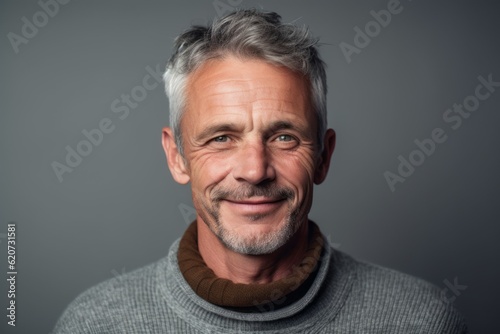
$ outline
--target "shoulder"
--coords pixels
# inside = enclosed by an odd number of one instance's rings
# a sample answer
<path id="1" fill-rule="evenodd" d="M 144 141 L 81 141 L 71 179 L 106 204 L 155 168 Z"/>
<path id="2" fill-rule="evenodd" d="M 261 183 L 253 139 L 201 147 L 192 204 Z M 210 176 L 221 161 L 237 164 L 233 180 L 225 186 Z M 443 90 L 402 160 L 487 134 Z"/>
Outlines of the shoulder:
<path id="1" fill-rule="evenodd" d="M 355 260 L 349 256 L 338 251 L 333 251 L 338 254 L 334 256 L 348 267 L 355 278 L 352 283 L 350 293 L 344 309 L 351 314 L 357 314 L 365 318 L 367 323 L 378 326 L 388 332 L 390 328 L 397 329 L 403 332 L 448 333 L 466 333 L 467 329 L 463 318 L 453 305 L 451 298 L 446 295 L 445 291 L 422 279 L 391 269 L 377 265 Z"/>
<path id="2" fill-rule="evenodd" d="M 137 317 L 141 318 L 143 313 L 153 307 L 153 300 L 157 294 L 156 292 L 155 275 L 158 262 L 157 262 L 131 272 L 123 274 L 107 280 L 92 287 L 79 295 L 66 309 L 58 321 L 53 332 L 58 334 L 63 333 L 118 333 L 117 329 L 123 327 L 124 320 L 130 324 Z"/>

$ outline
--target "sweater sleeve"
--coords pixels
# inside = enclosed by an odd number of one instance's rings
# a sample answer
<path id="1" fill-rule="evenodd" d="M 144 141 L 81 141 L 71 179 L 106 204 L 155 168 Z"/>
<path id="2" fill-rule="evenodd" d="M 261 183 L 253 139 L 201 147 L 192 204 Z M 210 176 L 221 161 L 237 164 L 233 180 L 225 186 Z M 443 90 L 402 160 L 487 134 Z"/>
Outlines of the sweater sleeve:
<path id="1" fill-rule="evenodd" d="M 468 328 L 462 316 L 453 305 L 451 302 L 441 297 L 430 300 L 427 312 L 429 316 L 429 323 L 434 325 L 432 333 L 455 334 L 468 334 Z"/>
<path id="2" fill-rule="evenodd" d="M 337 324 L 347 332 L 358 333 L 395 333 L 458 334 L 469 333 L 463 317 L 454 306 L 450 298 L 445 295 L 441 289 L 426 281 L 397 271 L 366 263 L 356 263 L 357 269 L 357 276 L 349 297 L 340 315 L 336 320 Z"/>
<path id="3" fill-rule="evenodd" d="M 79 296 L 71 303 L 70 303 L 57 322 L 52 334 L 81 334 L 79 333 L 92 334 L 105 333 L 105 328 L 102 328 L 103 323 L 98 320 L 99 318 L 95 313 L 94 305 L 92 305 L 93 292 L 89 290 L 90 291 L 85 292 Z"/>

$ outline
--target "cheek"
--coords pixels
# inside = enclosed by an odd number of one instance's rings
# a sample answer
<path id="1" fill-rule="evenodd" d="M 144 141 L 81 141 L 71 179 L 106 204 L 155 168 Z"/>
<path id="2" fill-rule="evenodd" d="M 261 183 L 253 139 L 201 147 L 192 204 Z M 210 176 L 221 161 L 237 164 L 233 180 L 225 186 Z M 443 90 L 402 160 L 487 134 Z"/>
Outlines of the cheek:
<path id="1" fill-rule="evenodd" d="M 203 192 L 215 186 L 225 178 L 229 172 L 229 165 L 226 160 L 213 155 L 214 154 L 192 154 L 189 156 L 190 164 L 190 172 L 192 184 L 192 188 L 198 192 Z"/>
<path id="2" fill-rule="evenodd" d="M 314 161 L 311 154 L 300 152 L 296 152 L 293 156 L 286 156 L 277 157 L 276 161 L 277 171 L 280 176 L 287 181 L 290 185 L 294 187 L 300 197 L 304 196 L 311 191 L 314 178 Z"/>

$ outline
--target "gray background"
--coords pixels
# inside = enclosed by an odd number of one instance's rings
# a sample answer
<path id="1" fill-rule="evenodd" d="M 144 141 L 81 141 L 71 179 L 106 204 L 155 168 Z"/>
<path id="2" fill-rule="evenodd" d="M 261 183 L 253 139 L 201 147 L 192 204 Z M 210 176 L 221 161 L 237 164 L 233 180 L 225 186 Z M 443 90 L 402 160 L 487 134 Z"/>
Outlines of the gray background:
<path id="1" fill-rule="evenodd" d="M 178 186 L 170 177 L 160 143 L 161 129 L 168 121 L 168 102 L 161 87 L 154 88 L 123 121 L 110 109 L 113 101 L 142 83 L 147 67 L 163 66 L 170 54 L 173 38 L 191 24 L 203 24 L 218 14 L 213 1 L 73 1 L 65 5 L 16 53 L 6 35 L 10 32 L 20 35 L 24 16 L 33 23 L 33 17 L 41 8 L 36 1 L 2 1 L 0 7 L 1 62 L 0 117 L 0 209 L 1 273 L 6 273 L 6 223 L 16 221 L 18 234 L 17 327 L 6 326 L 7 285 L 1 279 L 1 333 L 48 333 L 68 303 L 84 290 L 101 281 L 142 266 L 165 256 L 171 243 L 182 234 L 191 215 L 180 212 L 191 205 L 189 187 Z M 373 19 L 369 11 L 386 9 L 388 1 L 242 1 L 240 6 L 279 11 L 284 20 L 308 25 L 323 41 L 322 56 L 328 64 L 329 100 L 329 123 L 338 133 L 338 142 L 327 181 L 316 189 L 312 217 L 336 246 L 355 257 L 419 276 L 443 288 L 455 280 L 466 286 L 456 298 L 456 306 L 465 316 L 473 333 L 493 333 L 497 325 L 500 272 L 499 265 L 499 156 L 500 88 L 454 131 L 441 119 L 445 110 L 474 92 L 480 74 L 500 82 L 499 7 L 494 1 L 400 1 L 404 9 L 348 63 L 338 45 L 342 42 L 353 44 L 355 26 L 363 27 Z M 435 127 L 444 129 L 449 138 L 403 183 L 398 183 L 392 193 L 382 173 L 397 170 L 399 154 L 407 157 L 416 147 L 413 140 L 428 138 Z M 54 161 L 64 163 L 67 144 L 73 148 L 84 138 L 81 131 L 94 129 L 103 118 L 109 118 L 116 128 L 70 173 L 64 174 L 60 183 L 50 165 Z"/>

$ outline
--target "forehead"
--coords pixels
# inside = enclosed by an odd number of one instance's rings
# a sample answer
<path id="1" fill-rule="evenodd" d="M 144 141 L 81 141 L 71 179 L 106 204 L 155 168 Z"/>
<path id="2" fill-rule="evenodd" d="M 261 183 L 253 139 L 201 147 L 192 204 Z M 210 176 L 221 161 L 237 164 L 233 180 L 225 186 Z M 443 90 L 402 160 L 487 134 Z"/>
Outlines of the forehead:
<path id="1" fill-rule="evenodd" d="M 286 87 L 291 88 L 293 87 L 306 90 L 308 86 L 308 82 L 306 77 L 283 66 L 278 66 L 259 59 L 247 58 L 238 58 L 234 56 L 228 56 L 221 58 L 215 58 L 207 61 L 193 72 L 188 79 L 188 86 L 193 86 L 202 87 L 207 85 L 211 86 L 221 84 L 227 81 L 233 80 L 242 84 L 254 81 L 270 79 Z"/>
<path id="2" fill-rule="evenodd" d="M 241 59 L 234 57 L 229 57 L 221 59 L 210 60 L 190 75 L 187 82 L 187 95 L 186 112 L 198 114 L 205 113 L 223 114 L 228 112 L 236 114 L 246 111 L 250 108 L 254 111 L 277 111 L 269 114 L 279 116 L 279 111 L 294 113 L 298 116 L 309 118 L 307 113 L 311 113 L 309 94 L 309 83 L 306 77 L 281 66 L 276 66 L 261 60 L 251 59 Z"/>

